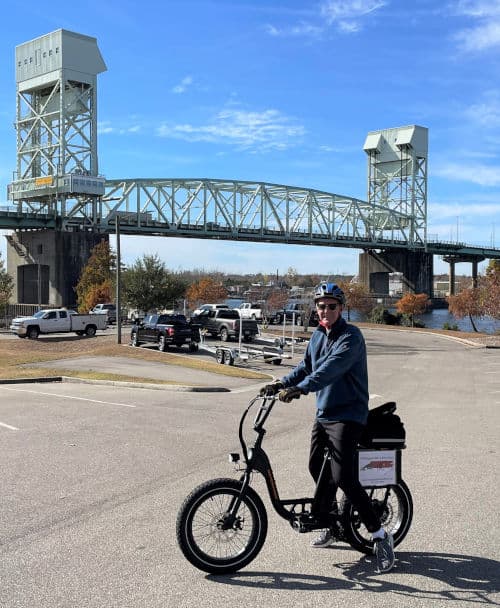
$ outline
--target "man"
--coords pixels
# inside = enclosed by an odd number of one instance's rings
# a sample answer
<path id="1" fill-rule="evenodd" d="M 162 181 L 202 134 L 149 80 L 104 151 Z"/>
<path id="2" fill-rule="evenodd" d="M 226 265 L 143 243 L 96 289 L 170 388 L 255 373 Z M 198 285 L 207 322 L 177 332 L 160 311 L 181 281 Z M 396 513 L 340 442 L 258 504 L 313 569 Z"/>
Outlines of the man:
<path id="1" fill-rule="evenodd" d="M 285 403 L 315 391 L 317 411 L 312 430 L 310 452 L 309 469 L 313 479 L 317 482 L 323 462 L 325 446 L 333 447 L 333 456 L 328 484 L 324 490 L 320 489 L 316 509 L 317 517 L 328 521 L 328 515 L 332 511 L 338 486 L 357 510 L 367 530 L 371 533 L 379 572 L 389 571 L 394 564 L 393 538 L 381 526 L 381 522 L 372 507 L 369 497 L 359 482 L 356 467 L 356 449 L 368 415 L 368 382 L 366 348 L 362 334 L 358 328 L 345 322 L 341 315 L 345 300 L 344 292 L 335 283 L 325 282 L 315 287 L 315 304 L 319 319 L 319 325 L 312 335 L 303 360 L 286 376 L 262 389 L 260 394 L 277 395 Z M 311 545 L 316 548 L 329 547 L 334 541 L 332 529 L 327 527 Z"/>

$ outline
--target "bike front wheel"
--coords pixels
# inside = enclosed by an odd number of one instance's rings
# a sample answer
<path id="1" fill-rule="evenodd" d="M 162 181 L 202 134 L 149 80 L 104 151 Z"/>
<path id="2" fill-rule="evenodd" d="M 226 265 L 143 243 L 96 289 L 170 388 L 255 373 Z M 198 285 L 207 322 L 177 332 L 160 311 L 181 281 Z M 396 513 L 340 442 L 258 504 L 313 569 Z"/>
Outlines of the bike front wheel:
<path id="1" fill-rule="evenodd" d="M 394 547 L 402 542 L 409 530 L 413 515 L 413 503 L 410 490 L 402 479 L 397 485 L 376 488 L 366 489 L 375 511 L 379 517 L 383 528 L 389 533 L 393 535 Z M 356 509 L 348 502 L 346 508 L 345 528 L 346 540 L 356 550 L 369 554 L 373 554 L 373 543 L 370 533 L 363 524 Z"/>
<path id="2" fill-rule="evenodd" d="M 190 493 L 182 505 L 177 517 L 176 533 L 179 546 L 186 559 L 198 569 L 213 574 L 224 574 L 236 572 L 251 562 L 259 553 L 265 541 L 267 533 L 267 514 L 262 500 L 251 487 L 247 487 L 237 513 L 231 518 L 230 509 L 241 492 L 242 484 L 239 480 L 221 478 L 204 483 Z"/>

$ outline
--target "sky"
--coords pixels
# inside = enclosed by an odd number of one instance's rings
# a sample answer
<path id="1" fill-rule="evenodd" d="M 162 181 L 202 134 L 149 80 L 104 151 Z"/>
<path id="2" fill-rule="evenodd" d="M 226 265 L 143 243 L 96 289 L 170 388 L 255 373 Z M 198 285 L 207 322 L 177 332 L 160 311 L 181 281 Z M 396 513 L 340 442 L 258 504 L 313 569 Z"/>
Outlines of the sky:
<path id="1" fill-rule="evenodd" d="M 367 200 L 367 159 L 362 147 L 369 131 L 415 124 L 429 128 L 428 193 L 428 237 L 483 246 L 500 246 L 500 0 L 191 0 L 135 1 L 127 0 L 82 0 L 77 3 L 55 0 L 45 4 L 28 0 L 4 8 L 0 31 L 0 206 L 7 204 L 6 188 L 16 164 L 14 46 L 61 28 L 95 37 L 108 70 L 98 76 L 98 137 L 99 171 L 108 178 L 214 178 L 269 182 L 316 189 Z M 122 260 L 128 264 L 145 254 L 157 253 L 170 270 L 206 269 L 227 272 L 284 273 L 291 267 L 300 273 L 357 274 L 359 250 L 153 237 L 122 237 Z M 434 257 L 434 272 L 447 272 L 448 265 Z M 460 264 L 456 272 L 471 274 L 470 265 Z M 0 253 L 5 261 L 5 239 L 0 237 Z"/>

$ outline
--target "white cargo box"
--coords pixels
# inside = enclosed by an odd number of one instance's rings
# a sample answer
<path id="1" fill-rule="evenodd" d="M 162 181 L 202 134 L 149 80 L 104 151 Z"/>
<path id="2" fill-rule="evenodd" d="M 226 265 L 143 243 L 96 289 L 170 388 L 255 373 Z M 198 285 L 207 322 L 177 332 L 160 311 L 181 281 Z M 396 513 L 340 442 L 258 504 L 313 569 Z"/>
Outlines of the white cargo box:
<path id="1" fill-rule="evenodd" d="M 401 454 L 399 450 L 364 450 L 360 449 L 358 452 L 358 468 L 359 480 L 362 486 L 367 487 L 377 487 L 397 484 L 400 478 L 401 464 Z"/>

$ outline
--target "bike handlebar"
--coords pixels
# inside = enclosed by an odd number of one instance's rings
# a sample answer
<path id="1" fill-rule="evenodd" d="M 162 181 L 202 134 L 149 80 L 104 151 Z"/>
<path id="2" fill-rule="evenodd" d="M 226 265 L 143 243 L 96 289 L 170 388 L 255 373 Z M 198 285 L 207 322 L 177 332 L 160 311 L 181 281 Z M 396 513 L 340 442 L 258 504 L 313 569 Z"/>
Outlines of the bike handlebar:
<path id="1" fill-rule="evenodd" d="M 239 438 L 245 460 L 248 458 L 248 451 L 246 443 L 243 436 L 243 424 L 250 410 L 257 401 L 261 401 L 261 404 L 257 412 L 254 420 L 253 429 L 258 434 L 260 441 L 266 432 L 263 426 L 270 414 L 276 402 L 276 396 L 262 396 L 259 394 L 251 400 L 250 403 L 243 413 L 239 425 Z"/>

